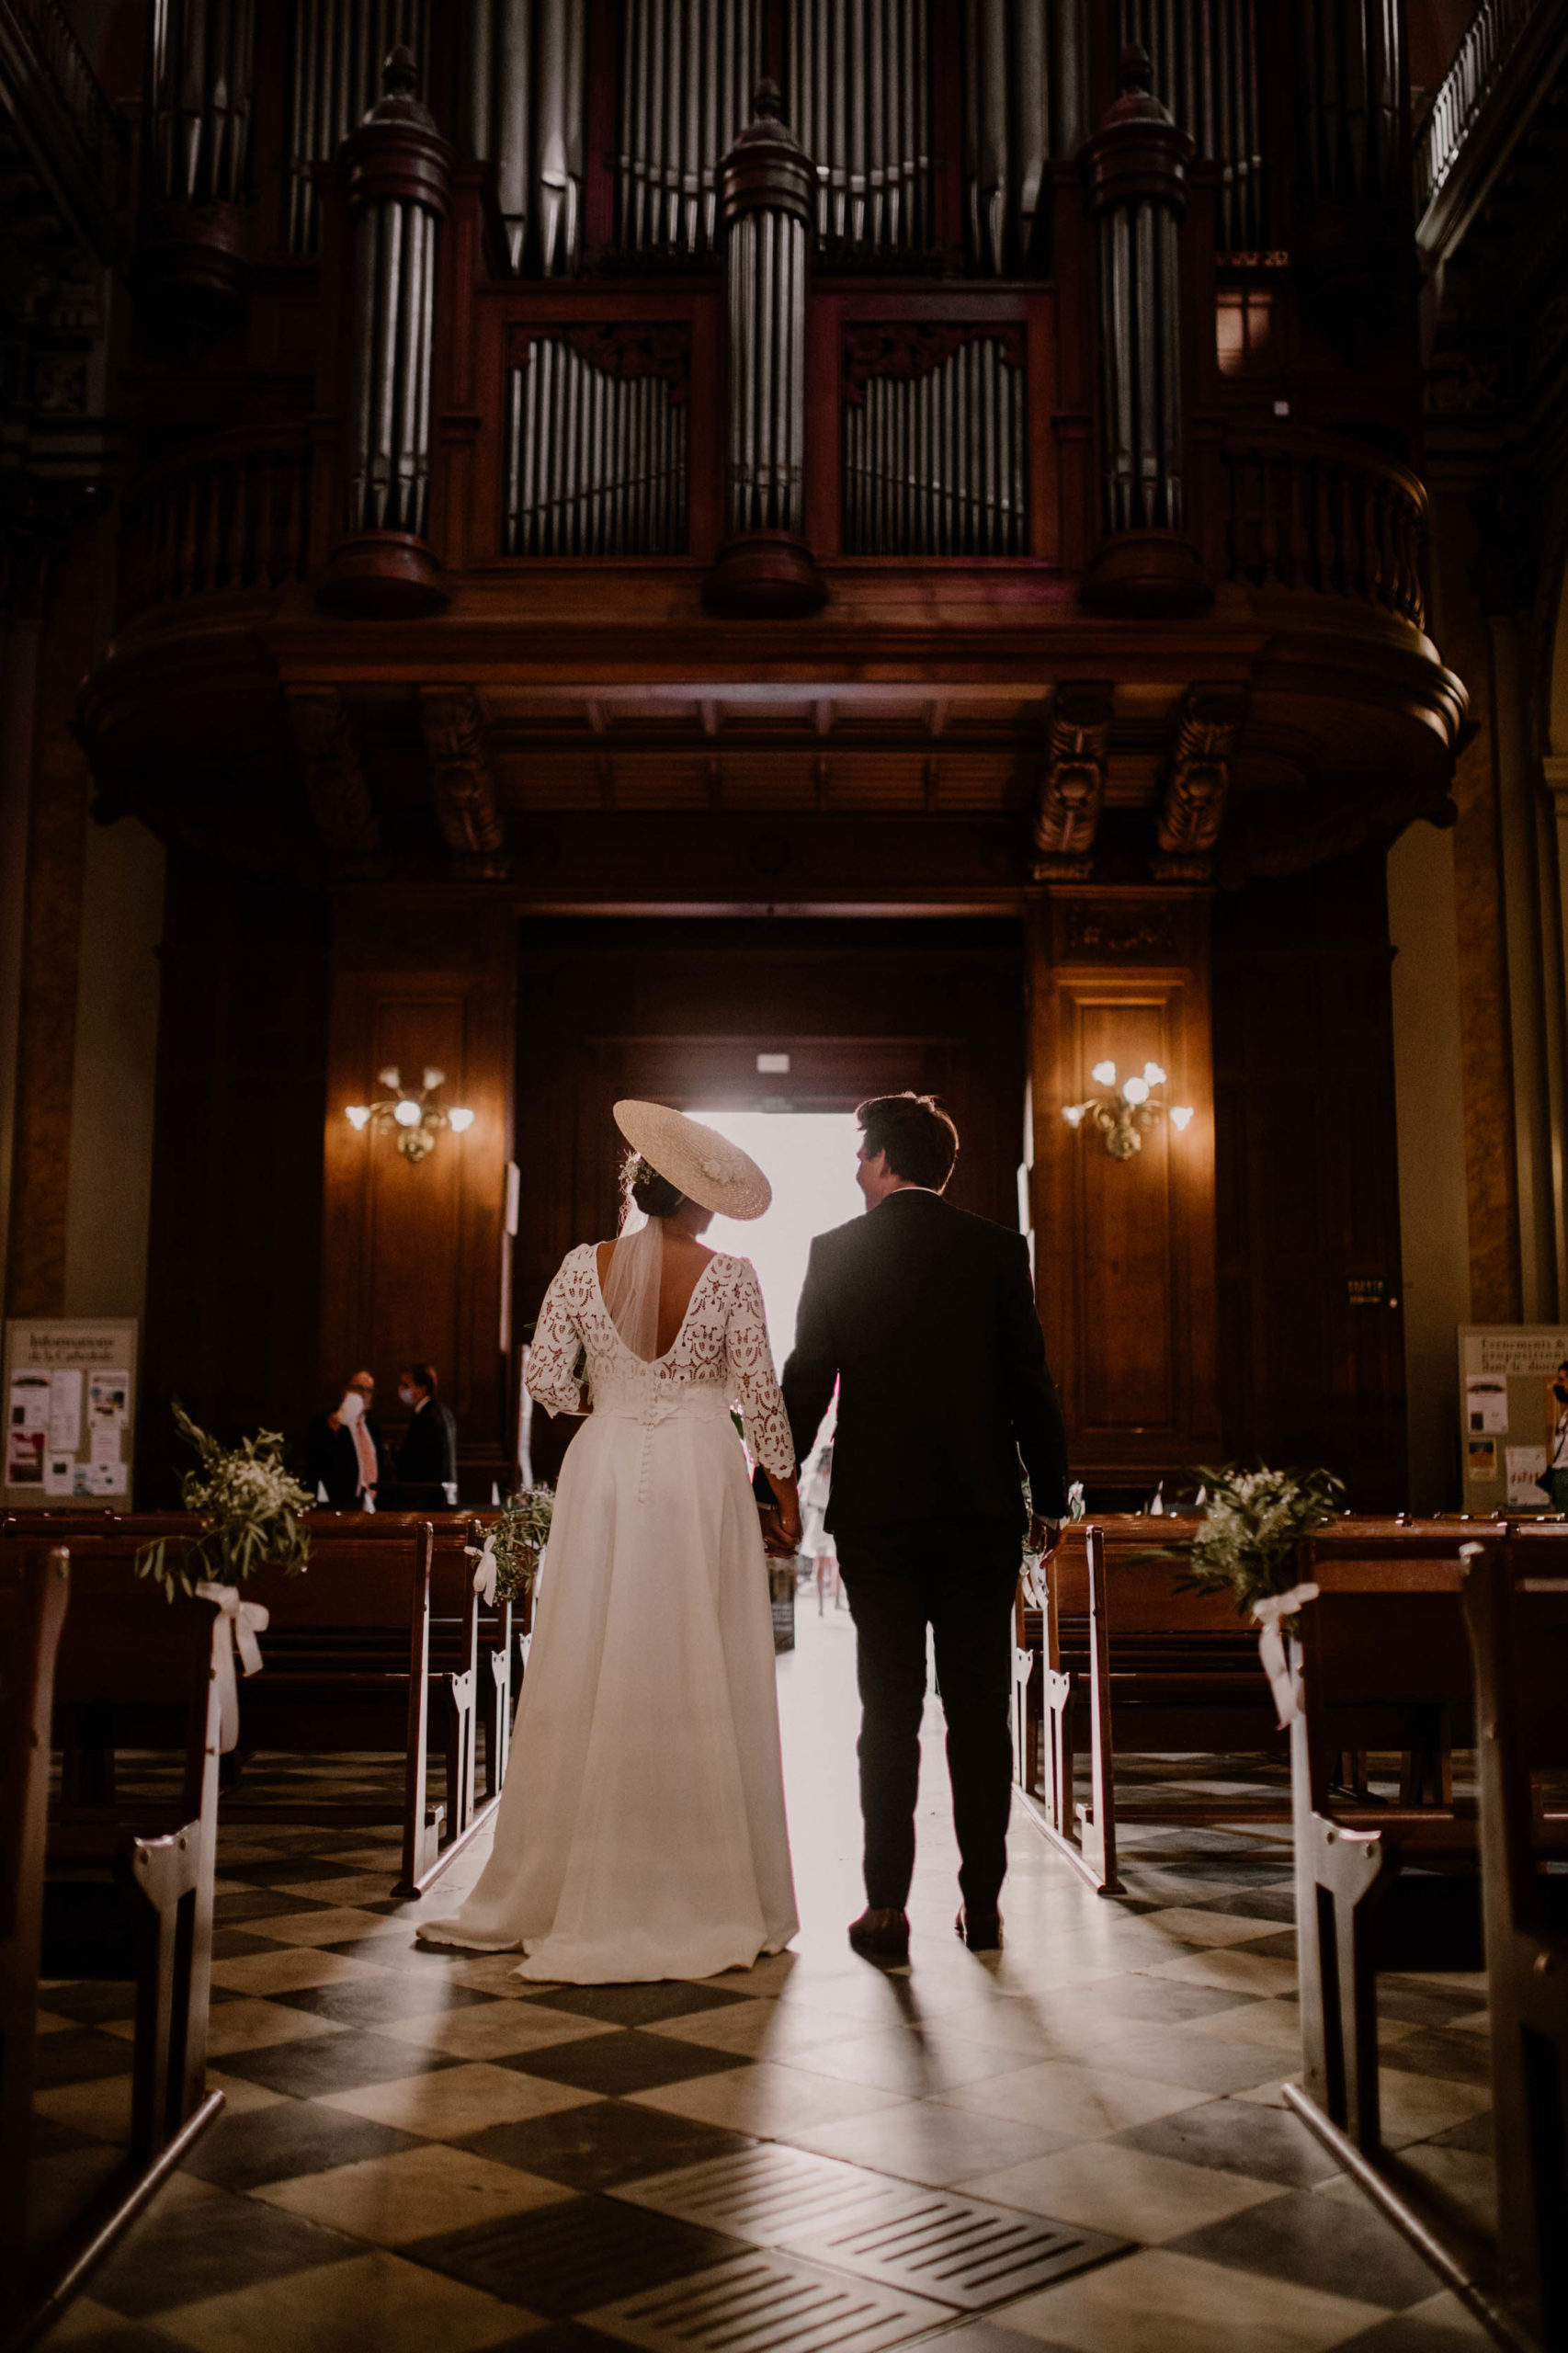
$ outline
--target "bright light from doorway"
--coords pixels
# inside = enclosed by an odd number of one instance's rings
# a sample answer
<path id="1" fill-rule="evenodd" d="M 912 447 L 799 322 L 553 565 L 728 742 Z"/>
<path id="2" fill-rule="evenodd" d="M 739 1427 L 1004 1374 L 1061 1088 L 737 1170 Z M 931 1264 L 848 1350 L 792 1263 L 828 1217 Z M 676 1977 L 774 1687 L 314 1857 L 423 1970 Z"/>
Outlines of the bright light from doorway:
<path id="1" fill-rule="evenodd" d="M 704 1237 L 711 1247 L 752 1259 L 762 1288 L 775 1358 L 780 1367 L 792 1344 L 796 1312 L 812 1236 L 863 1213 L 864 1204 L 854 1177 L 859 1131 L 853 1113 L 746 1112 L 694 1108 L 692 1114 L 748 1152 L 768 1176 L 773 1188 L 772 1207 L 762 1219 L 745 1223 L 716 1216 Z"/>

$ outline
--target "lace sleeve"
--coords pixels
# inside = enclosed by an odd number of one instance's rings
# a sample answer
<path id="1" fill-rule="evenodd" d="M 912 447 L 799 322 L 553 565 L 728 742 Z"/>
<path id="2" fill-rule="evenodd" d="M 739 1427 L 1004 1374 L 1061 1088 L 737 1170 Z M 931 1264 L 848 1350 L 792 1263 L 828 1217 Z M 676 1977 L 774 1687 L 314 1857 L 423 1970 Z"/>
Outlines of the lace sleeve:
<path id="1" fill-rule="evenodd" d="M 763 1302 L 755 1270 L 749 1261 L 738 1258 L 726 1333 L 730 1398 L 742 1415 L 750 1450 L 765 1471 L 784 1479 L 794 1474 L 796 1464 L 789 1421 L 775 1372 Z"/>
<path id="2" fill-rule="evenodd" d="M 529 1395 L 553 1415 L 560 1412 L 581 1415 L 586 1409 L 582 1388 L 574 1371 L 584 1345 L 572 1308 L 572 1261 L 569 1256 L 551 1281 L 541 1306 L 528 1354 L 527 1385 Z"/>

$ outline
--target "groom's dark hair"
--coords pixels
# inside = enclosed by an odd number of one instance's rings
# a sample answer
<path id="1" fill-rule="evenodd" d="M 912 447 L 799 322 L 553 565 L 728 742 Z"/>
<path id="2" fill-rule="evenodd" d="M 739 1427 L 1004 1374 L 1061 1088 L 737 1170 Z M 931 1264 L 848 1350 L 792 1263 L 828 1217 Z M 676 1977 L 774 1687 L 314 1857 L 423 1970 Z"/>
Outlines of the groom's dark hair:
<path id="1" fill-rule="evenodd" d="M 864 1151 L 869 1159 L 885 1153 L 889 1168 L 906 1182 L 940 1191 L 949 1180 L 960 1145 L 956 1125 L 932 1097 L 906 1092 L 869 1099 L 858 1106 L 856 1116 L 863 1133 Z"/>

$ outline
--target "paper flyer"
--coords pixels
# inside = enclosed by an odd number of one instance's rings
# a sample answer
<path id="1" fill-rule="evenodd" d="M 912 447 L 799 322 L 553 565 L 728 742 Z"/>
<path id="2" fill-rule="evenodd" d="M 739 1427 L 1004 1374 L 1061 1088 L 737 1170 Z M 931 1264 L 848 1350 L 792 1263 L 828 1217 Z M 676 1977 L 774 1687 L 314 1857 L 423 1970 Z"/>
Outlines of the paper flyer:
<path id="1" fill-rule="evenodd" d="M 130 1375 L 125 1370 L 110 1369 L 92 1373 L 89 1385 L 89 1420 L 95 1427 L 107 1425 L 118 1427 L 124 1425 L 128 1416 Z"/>
<path id="2" fill-rule="evenodd" d="M 74 1455 L 79 1449 L 81 1437 L 83 1386 L 83 1372 L 80 1367 L 54 1369 L 51 1377 L 49 1429 L 49 1443 L 51 1450 Z"/>
<path id="3" fill-rule="evenodd" d="M 1495 1436 L 1506 1434 L 1509 1426 L 1507 1386 L 1506 1376 L 1493 1375 L 1471 1375 L 1466 1381 L 1466 1416 L 1468 1428 L 1471 1433 Z"/>
<path id="4" fill-rule="evenodd" d="M 1471 1438 L 1467 1444 L 1467 1476 L 1475 1481 L 1494 1481 L 1498 1474 L 1498 1449 L 1494 1438 Z"/>
<path id="5" fill-rule="evenodd" d="M 1510 1446 L 1506 1449 L 1507 1478 L 1507 1503 L 1509 1506 L 1541 1508 L 1548 1499 L 1539 1483 L 1546 1465 L 1546 1450 L 1542 1446 Z"/>
<path id="6" fill-rule="evenodd" d="M 95 1468 L 119 1465 L 121 1461 L 121 1429 L 118 1423 L 94 1424 L 91 1432 L 90 1461 Z"/>
<path id="7" fill-rule="evenodd" d="M 51 1451 L 45 1458 L 43 1482 L 44 1495 L 55 1497 L 70 1497 L 74 1492 L 74 1478 L 76 1466 L 74 1457 L 70 1453 L 56 1454 Z"/>

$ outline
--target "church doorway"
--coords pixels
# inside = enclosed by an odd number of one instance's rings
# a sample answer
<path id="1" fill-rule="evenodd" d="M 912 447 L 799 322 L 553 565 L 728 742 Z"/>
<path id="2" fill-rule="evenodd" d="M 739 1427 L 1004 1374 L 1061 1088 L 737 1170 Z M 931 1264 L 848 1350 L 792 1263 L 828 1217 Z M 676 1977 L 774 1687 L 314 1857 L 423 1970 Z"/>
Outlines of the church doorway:
<path id="1" fill-rule="evenodd" d="M 1016 1227 L 1024 1143 L 1026 1041 L 1025 946 L 1016 920 L 532 918 L 520 935 L 516 1123 L 520 1208 L 513 1266 L 513 1333 L 525 1337 L 551 1274 L 572 1245 L 615 1232 L 618 1150 L 610 1107 L 621 1096 L 650 1097 L 726 1127 L 767 1167 L 781 1201 L 767 1224 L 715 1239 L 778 1265 L 764 1275 L 776 1355 L 787 1354 L 810 1234 L 856 1213 L 854 1107 L 868 1096 L 906 1088 L 936 1094 L 957 1120 L 963 1144 L 949 1195 L 960 1205 Z M 535 1421 L 536 1469 L 551 1444 Z"/>

